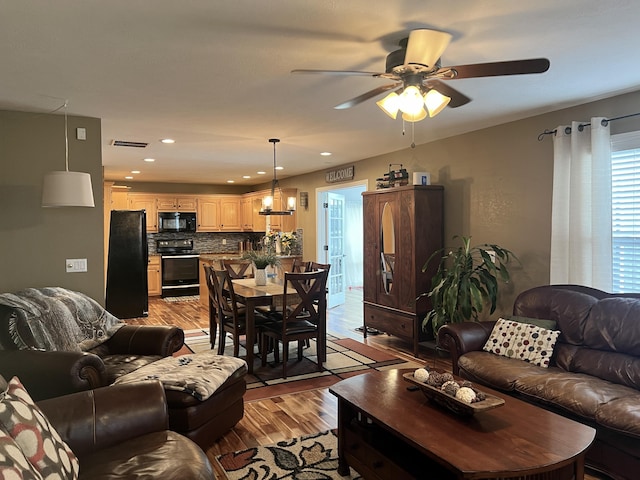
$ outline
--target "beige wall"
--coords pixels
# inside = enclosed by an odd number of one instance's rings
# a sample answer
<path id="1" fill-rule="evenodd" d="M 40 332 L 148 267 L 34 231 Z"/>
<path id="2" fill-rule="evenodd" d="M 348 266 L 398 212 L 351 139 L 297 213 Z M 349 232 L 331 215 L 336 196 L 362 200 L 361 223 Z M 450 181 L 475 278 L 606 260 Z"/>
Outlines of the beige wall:
<path id="1" fill-rule="evenodd" d="M 41 208 L 42 177 L 50 170 L 65 170 L 64 115 L 0 111 L 0 292 L 11 292 L 28 287 L 61 286 L 86 293 L 102 303 L 104 298 L 103 233 L 101 143 L 101 123 L 99 119 L 69 116 L 69 169 L 91 173 L 96 208 Z M 66 258 L 86 258 L 88 262 L 88 273 L 65 273 Z M 75 127 L 84 127 L 87 131 L 87 141 L 75 140 Z"/>
<path id="2" fill-rule="evenodd" d="M 432 173 L 432 183 L 445 185 L 445 238 L 450 246 L 454 235 L 471 235 L 473 243 L 496 243 L 513 251 L 521 259 L 521 265 L 512 265 L 513 283 L 504 291 L 500 311 L 508 311 L 516 294 L 532 286 L 549 283 L 549 271 L 552 171 L 552 139 L 550 135 L 540 142 L 536 139 L 542 131 L 575 120 L 588 121 L 591 116 L 615 117 L 640 112 L 640 91 L 457 136 L 355 163 L 355 180 L 369 179 L 369 189 L 375 189 L 375 179 L 383 174 L 391 163 L 402 163 L 410 171 L 428 171 Z M 97 209 L 76 209 L 44 210 L 39 207 L 42 176 L 48 170 L 62 167 L 64 156 L 62 116 L 0 112 L 0 161 L 3 167 L 0 182 L 0 200 L 3 207 L 0 222 L 0 291 L 12 291 L 26 286 L 61 285 L 87 292 L 96 298 L 103 299 L 102 226 L 100 175 L 99 119 L 70 118 L 70 129 L 83 125 L 89 130 L 87 143 L 71 142 L 71 168 L 90 172 L 93 178 Z M 279 181 L 282 187 L 293 187 L 309 193 L 309 207 L 297 211 L 298 226 L 304 229 L 306 259 L 315 258 L 316 208 L 316 188 L 327 187 L 323 171 Z M 64 258 L 87 257 L 89 261 L 89 274 L 64 274 Z M 640 119 L 632 118 L 611 123 L 612 134 L 640 129 Z M 200 192 L 199 188 L 171 186 L 171 191 Z M 428 122 L 436 120 L 424 120 L 419 128 L 428 128 Z M 388 128 L 397 128 L 399 124 L 390 122 Z"/>
<path id="3" fill-rule="evenodd" d="M 551 135 L 540 141 L 536 138 L 543 131 L 574 120 L 587 121 L 593 116 L 615 117 L 640 112 L 640 92 L 611 98 L 441 140 L 355 163 L 355 180 L 369 178 L 369 189 L 375 189 L 375 180 L 388 170 L 389 163 L 402 163 L 410 172 L 427 171 L 432 173 L 432 183 L 445 185 L 445 242 L 447 246 L 456 245 L 452 239 L 454 235 L 472 236 L 472 244 L 495 243 L 514 252 L 521 261 L 511 266 L 513 282 L 504 288 L 499 307 L 501 312 L 508 313 L 516 295 L 529 287 L 549 283 L 549 269 L 553 156 L 553 141 Z M 306 240 L 315 237 L 315 188 L 326 187 L 324 171 L 280 181 L 282 186 L 296 186 L 299 191 L 309 191 L 310 209 L 298 211 L 298 226 L 304 229 L 305 243 L 304 259 L 315 258 L 315 243 Z M 640 119 L 625 119 L 611 123 L 612 134 L 640 129 Z M 419 128 L 428 128 L 428 118 Z"/>

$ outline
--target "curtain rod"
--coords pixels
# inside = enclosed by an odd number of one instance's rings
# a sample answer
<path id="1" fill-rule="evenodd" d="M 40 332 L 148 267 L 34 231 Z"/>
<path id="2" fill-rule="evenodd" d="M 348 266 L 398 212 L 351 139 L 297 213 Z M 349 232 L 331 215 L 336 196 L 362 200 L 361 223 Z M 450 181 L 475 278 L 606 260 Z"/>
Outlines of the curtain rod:
<path id="1" fill-rule="evenodd" d="M 600 122 L 602 126 L 607 126 L 609 122 L 632 117 L 640 115 L 640 112 L 632 114 L 617 117 L 609 119 L 604 119 Z M 557 129 L 549 130 L 545 129 L 543 132 L 538 135 L 538 141 L 542 141 L 546 135 L 551 135 L 557 133 Z M 580 132 L 584 130 L 584 128 L 591 125 L 590 121 L 589 123 L 579 124 L 578 129 Z M 571 127 L 565 127 L 565 134 L 571 134 Z"/>

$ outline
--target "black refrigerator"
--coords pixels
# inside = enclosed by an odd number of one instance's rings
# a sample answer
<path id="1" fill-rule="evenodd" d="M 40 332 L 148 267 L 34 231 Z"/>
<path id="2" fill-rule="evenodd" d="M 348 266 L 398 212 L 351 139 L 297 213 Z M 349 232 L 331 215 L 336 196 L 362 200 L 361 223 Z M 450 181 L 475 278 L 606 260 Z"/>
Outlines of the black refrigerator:
<path id="1" fill-rule="evenodd" d="M 106 286 L 106 309 L 120 319 L 148 316 L 148 279 L 147 275 L 148 257 L 148 251 L 146 229 L 146 211 L 114 210 L 111 213 Z"/>

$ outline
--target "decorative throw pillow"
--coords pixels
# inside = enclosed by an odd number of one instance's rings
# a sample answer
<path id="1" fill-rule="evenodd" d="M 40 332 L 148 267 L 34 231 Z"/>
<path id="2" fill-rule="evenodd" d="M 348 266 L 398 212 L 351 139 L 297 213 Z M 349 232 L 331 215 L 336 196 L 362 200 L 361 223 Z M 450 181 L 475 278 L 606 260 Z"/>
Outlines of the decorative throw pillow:
<path id="1" fill-rule="evenodd" d="M 520 316 L 512 315 L 507 315 L 501 318 L 505 320 L 509 320 L 522 323 L 530 324 L 549 330 L 556 330 L 557 324 L 556 320 L 541 319 L 529 317 Z"/>
<path id="2" fill-rule="evenodd" d="M 499 318 L 482 350 L 506 357 L 523 360 L 541 367 L 548 368 L 554 347 L 560 332 L 556 330 L 550 330 L 529 324 L 506 320 Z"/>
<path id="3" fill-rule="evenodd" d="M 79 464 L 76 457 L 31 398 L 17 377 L 13 377 L 8 384 L 8 388 L 0 402 L 0 424 L 14 440 L 29 461 L 42 476 L 48 480 L 67 479 L 78 479 Z"/>
<path id="4" fill-rule="evenodd" d="M 0 428 L 0 479 L 3 480 L 42 480 L 43 478 L 25 456 L 13 438 L 7 434 L 4 430 Z"/>

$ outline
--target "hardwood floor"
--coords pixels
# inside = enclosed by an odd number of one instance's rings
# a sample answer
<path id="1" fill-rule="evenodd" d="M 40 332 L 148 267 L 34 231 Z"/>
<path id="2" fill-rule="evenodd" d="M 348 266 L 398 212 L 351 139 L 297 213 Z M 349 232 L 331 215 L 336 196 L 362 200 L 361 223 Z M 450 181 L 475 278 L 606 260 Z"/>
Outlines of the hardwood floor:
<path id="1" fill-rule="evenodd" d="M 218 470 L 217 462 L 213 461 L 217 455 L 261 445 L 273 444 L 278 441 L 303 435 L 337 428 L 337 400 L 326 388 L 319 388 L 299 393 L 279 395 L 270 398 L 245 402 L 245 417 L 230 431 L 206 451 L 207 455 L 212 461 L 218 478 L 225 478 L 224 472 Z M 420 360 L 411 355 L 411 346 L 395 337 L 384 334 L 369 336 L 365 340 L 356 328 L 362 325 L 362 290 L 354 289 L 347 292 L 347 302 L 343 305 L 329 309 L 327 316 L 328 331 L 342 337 L 353 338 L 375 347 L 393 352 L 396 356 L 419 362 L 444 370 L 451 370 L 450 360 L 438 356 L 431 350 L 425 347 L 420 353 Z M 207 308 L 197 302 L 168 302 L 158 297 L 151 297 L 149 304 L 149 317 L 126 320 L 132 324 L 151 324 L 176 325 L 186 330 L 208 327 L 209 318 Z M 586 480 L 601 480 L 609 477 L 585 475 Z"/>

